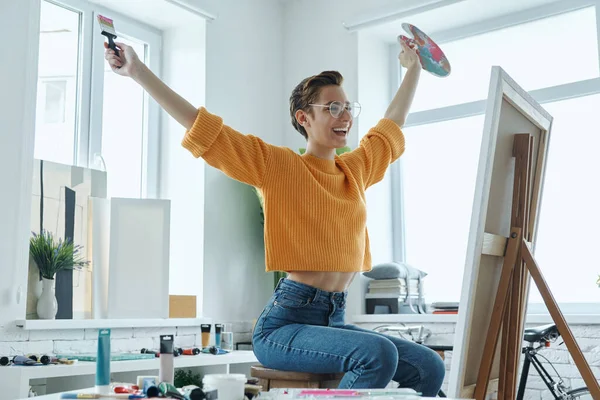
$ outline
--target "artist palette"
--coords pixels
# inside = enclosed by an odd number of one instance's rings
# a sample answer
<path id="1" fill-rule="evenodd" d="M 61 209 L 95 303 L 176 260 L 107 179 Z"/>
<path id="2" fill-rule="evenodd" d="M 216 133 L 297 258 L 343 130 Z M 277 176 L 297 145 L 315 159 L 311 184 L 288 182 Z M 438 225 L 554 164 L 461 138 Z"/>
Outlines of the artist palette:
<path id="1" fill-rule="evenodd" d="M 402 28 L 408 33 L 412 35 L 412 38 L 399 34 L 398 39 L 410 46 L 416 46 L 418 56 L 423 69 L 438 77 L 445 77 L 449 75 L 451 71 L 451 67 L 447 58 L 441 49 L 429 36 L 412 24 L 403 23 Z"/>

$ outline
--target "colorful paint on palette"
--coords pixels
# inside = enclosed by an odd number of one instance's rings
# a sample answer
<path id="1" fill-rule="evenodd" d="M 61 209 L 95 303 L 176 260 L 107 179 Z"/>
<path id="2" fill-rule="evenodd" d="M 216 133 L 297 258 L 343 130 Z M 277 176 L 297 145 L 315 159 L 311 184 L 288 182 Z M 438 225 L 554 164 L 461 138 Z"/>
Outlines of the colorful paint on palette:
<path id="1" fill-rule="evenodd" d="M 401 25 L 405 31 L 411 34 L 413 38 L 402 35 L 398 36 L 401 40 L 410 46 L 415 44 L 422 67 L 427 71 L 439 77 L 445 77 L 449 75 L 451 71 L 450 63 L 442 50 L 429 36 L 412 24 L 404 23 Z"/>

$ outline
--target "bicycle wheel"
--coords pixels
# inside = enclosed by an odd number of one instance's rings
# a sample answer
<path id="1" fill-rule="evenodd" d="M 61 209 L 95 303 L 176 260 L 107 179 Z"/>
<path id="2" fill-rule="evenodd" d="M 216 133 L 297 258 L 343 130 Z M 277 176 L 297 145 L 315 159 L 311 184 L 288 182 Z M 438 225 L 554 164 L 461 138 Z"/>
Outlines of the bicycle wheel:
<path id="1" fill-rule="evenodd" d="M 569 399 L 569 400 L 573 399 L 584 400 L 589 399 L 591 400 L 592 398 L 589 391 L 587 387 L 582 387 L 580 388 L 574 389 L 568 392 L 567 393 L 568 397 L 565 399 Z"/>

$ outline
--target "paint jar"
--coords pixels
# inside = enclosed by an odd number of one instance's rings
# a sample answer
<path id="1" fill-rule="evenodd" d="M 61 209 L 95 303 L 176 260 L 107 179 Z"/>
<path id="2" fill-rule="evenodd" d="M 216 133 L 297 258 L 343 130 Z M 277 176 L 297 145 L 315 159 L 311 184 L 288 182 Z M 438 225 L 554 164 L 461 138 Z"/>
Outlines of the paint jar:
<path id="1" fill-rule="evenodd" d="M 203 390 L 206 392 L 217 389 L 218 400 L 244 400 L 245 394 L 245 384 L 247 380 L 245 374 L 206 374 L 203 379 Z"/>
<path id="2" fill-rule="evenodd" d="M 201 334 L 202 348 L 205 348 L 209 347 L 210 341 L 210 336 L 211 324 L 201 324 Z"/>
<path id="3" fill-rule="evenodd" d="M 168 383 L 173 384 L 174 380 L 174 356 L 173 352 L 174 346 L 174 339 L 173 335 L 160 335 L 160 354 L 159 377 L 159 381 L 162 383 Z"/>
<path id="4" fill-rule="evenodd" d="M 97 354 L 95 384 L 95 390 L 97 394 L 106 394 L 111 393 L 110 380 L 111 337 L 111 329 L 100 329 L 98 333 Z"/>
<path id="5" fill-rule="evenodd" d="M 228 351 L 232 351 L 233 349 L 233 332 L 222 332 L 221 337 L 221 349 Z"/>

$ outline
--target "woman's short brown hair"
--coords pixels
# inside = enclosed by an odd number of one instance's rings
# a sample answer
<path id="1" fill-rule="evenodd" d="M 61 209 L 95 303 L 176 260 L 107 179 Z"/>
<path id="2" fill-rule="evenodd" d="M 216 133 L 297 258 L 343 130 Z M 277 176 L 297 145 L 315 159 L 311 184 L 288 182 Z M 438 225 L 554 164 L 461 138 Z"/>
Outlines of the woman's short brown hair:
<path id="1" fill-rule="evenodd" d="M 319 74 L 306 78 L 299 83 L 292 92 L 289 102 L 290 102 L 290 113 L 292 125 L 299 132 L 308 140 L 308 136 L 306 130 L 297 122 L 295 115 L 298 110 L 304 110 L 309 113 L 313 112 L 308 104 L 314 103 L 318 98 L 322 87 L 333 85 L 341 86 L 344 77 L 337 71 L 324 71 Z"/>

